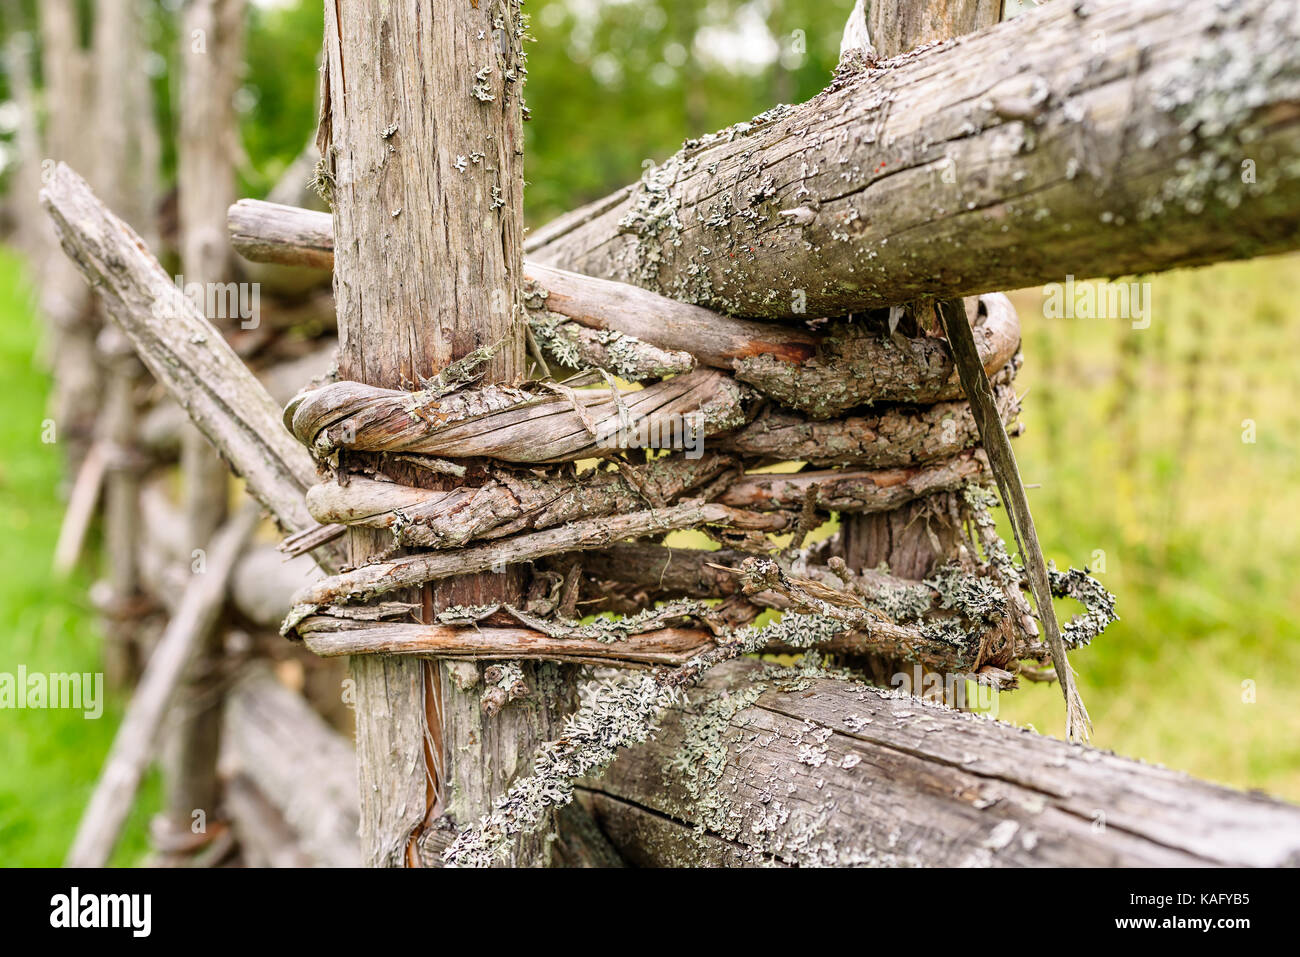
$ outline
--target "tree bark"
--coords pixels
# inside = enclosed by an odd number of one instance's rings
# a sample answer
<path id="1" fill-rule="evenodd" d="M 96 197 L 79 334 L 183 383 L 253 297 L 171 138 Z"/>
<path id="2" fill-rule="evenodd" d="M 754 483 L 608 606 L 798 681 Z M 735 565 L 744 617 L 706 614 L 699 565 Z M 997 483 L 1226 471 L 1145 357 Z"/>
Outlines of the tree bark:
<path id="1" fill-rule="evenodd" d="M 520 20 L 516 3 L 489 0 L 479 5 L 370 1 L 326 6 L 326 59 L 319 144 L 332 182 L 341 377 L 391 389 L 414 381 L 483 346 L 497 347 L 486 380 L 512 382 L 522 374 L 524 358 L 521 297 L 522 173 Z M 419 864 L 422 834 L 443 813 L 462 823 L 478 818 L 541 742 L 555 735 L 564 697 L 558 688 L 539 689 L 537 708 L 507 707 L 494 720 L 484 717 L 476 696 L 461 690 L 443 665 L 361 656 L 353 661 L 358 697 L 357 743 L 361 785 L 363 859 L 371 865 Z M 447 605 L 483 603 L 519 595 L 515 574 L 467 576 L 423 595 L 425 612 Z M 353 559 L 360 562 L 385 547 L 384 533 L 355 529 L 350 532 Z M 516 864 L 544 862 L 545 842 L 538 837 L 514 848 Z M 554 665 L 527 668 L 534 677 L 556 684 Z M 457 157 L 485 153 L 484 161 L 462 170 Z"/>
<path id="2" fill-rule="evenodd" d="M 525 250 L 534 262 L 636 284 L 682 300 L 749 317 L 835 316 L 926 297 L 948 298 L 1089 276 L 1133 274 L 1295 249 L 1300 173 L 1284 159 L 1300 150 L 1300 129 L 1290 105 L 1300 93 L 1300 13 L 1295 6 L 1250 0 L 1227 7 L 1212 0 L 1099 0 L 1085 5 L 1050 4 L 976 34 L 840 76 L 826 91 L 800 107 L 779 107 L 743 124 L 693 142 L 634 186 L 531 236 Z M 1243 161 L 1252 160 L 1257 182 L 1243 182 Z"/>
<path id="3" fill-rule="evenodd" d="M 1295 866 L 1300 863 L 1300 809 L 1264 796 L 1241 793 L 1159 768 L 847 681 L 795 674 L 761 676 L 756 687 L 746 682 L 757 663 L 737 661 L 714 668 L 686 704 L 673 708 L 657 736 L 620 756 L 602 777 L 585 784 L 598 821 L 625 858 L 638 865 L 1085 866 Z"/>

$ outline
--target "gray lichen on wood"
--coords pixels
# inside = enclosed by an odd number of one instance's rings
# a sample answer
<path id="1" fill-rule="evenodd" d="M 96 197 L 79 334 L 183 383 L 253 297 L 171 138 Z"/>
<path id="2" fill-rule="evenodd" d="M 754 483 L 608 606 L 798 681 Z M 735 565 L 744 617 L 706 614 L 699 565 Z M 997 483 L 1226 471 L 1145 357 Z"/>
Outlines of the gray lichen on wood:
<path id="1" fill-rule="evenodd" d="M 840 75 L 818 98 L 692 142 L 635 186 L 561 226 L 539 230 L 525 249 L 535 261 L 595 276 L 639 284 L 672 297 L 750 317 L 836 316 L 931 296 L 968 295 L 1061 280 L 1062 276 L 1130 274 L 1292 249 L 1300 193 L 1296 124 L 1286 121 L 1300 72 L 1300 16 L 1293 5 L 1254 0 L 1225 5 L 1210 0 L 1156 5 L 1096 0 L 1078 14 L 1070 4 L 1052 4 L 987 30 Z M 1242 182 L 1241 162 L 1254 156 L 1261 174 L 1255 185 Z M 817 213 L 806 225 L 795 225 L 780 212 L 805 208 Z M 1081 25 L 1106 39 L 1100 47 L 1076 41 Z M 1006 109 L 1013 101 L 1032 103 L 1031 113 Z"/>

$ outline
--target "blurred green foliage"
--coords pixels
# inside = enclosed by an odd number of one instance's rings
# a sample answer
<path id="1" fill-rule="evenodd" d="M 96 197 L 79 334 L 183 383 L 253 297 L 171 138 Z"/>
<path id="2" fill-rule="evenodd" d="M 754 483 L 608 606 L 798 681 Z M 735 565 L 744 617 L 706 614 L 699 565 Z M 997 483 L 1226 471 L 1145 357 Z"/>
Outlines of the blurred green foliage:
<path id="1" fill-rule="evenodd" d="M 1045 552 L 1059 567 L 1090 565 L 1118 599 L 1120 619 L 1091 647 L 1071 656 L 1096 728 L 1094 743 L 1208 778 L 1300 799 L 1300 628 L 1295 613 L 1300 593 L 1300 397 L 1294 358 L 1300 345 L 1300 257 L 1292 255 L 1150 277 L 1151 326 L 1140 330 L 1124 319 L 1045 319 L 1041 289 L 1014 294 L 1024 333 L 1025 366 L 1016 387 L 1028 393 L 1022 418 L 1028 431 L 1015 445 L 1025 482 L 1042 484 L 1028 493 Z M 1001 695 L 1000 717 L 1060 735 L 1064 725 L 1059 693 L 1053 684 Z"/>

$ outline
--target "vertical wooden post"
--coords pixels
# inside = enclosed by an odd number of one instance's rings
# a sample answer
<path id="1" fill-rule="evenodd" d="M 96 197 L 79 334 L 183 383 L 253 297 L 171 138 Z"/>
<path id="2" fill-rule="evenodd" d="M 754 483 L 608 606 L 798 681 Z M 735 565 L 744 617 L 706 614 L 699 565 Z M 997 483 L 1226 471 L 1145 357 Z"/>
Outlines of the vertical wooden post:
<path id="1" fill-rule="evenodd" d="M 225 232 L 225 211 L 235 198 L 236 117 L 233 102 L 242 62 L 245 0 L 189 0 L 182 15 L 181 44 L 182 79 L 178 162 L 181 274 L 185 285 L 195 284 L 204 289 L 233 279 L 233 262 Z M 179 852 L 204 843 L 202 835 L 215 833 L 220 795 L 217 768 L 222 703 L 213 676 L 213 663 L 220 653 L 224 630 L 219 626 L 211 629 L 174 704 L 174 716 L 165 745 L 165 805 L 152 830 L 158 850 Z M 229 476 L 226 464 L 197 429 L 188 425 L 183 433 L 181 462 L 187 549 L 193 574 L 206 574 L 206 551 L 227 513 Z"/>
<path id="2" fill-rule="evenodd" d="M 894 0 L 890 2 L 865 2 L 859 0 L 854 15 L 861 9 L 866 8 L 866 22 L 872 43 L 878 55 L 883 58 L 892 57 L 927 43 L 945 40 L 992 26 L 1002 19 L 1003 0 Z"/>
<path id="3" fill-rule="evenodd" d="M 88 286 L 55 242 L 50 244 L 42 273 L 41 310 L 52 330 L 54 375 L 53 418 L 71 470 L 76 472 L 88 447 L 99 404 L 100 378 L 94 348 L 97 328 Z M 75 168 L 85 169 L 89 142 L 80 126 L 92 111 L 88 84 L 89 56 L 83 45 L 78 4 L 73 0 L 47 0 L 39 6 L 42 46 L 42 69 L 47 117 L 46 154 L 41 166 L 44 176 L 54 160 L 66 162 Z"/>
<path id="4" fill-rule="evenodd" d="M 887 562 L 893 574 L 906 579 L 923 579 L 939 564 L 956 556 L 962 538 L 953 493 L 938 493 L 889 512 L 842 516 L 840 551 L 850 569 L 870 569 Z M 877 57 L 890 58 L 929 41 L 942 40 L 991 26 L 1002 19 L 1002 0 L 898 0 L 889 4 L 858 0 L 845 30 L 845 47 L 868 39 Z M 857 663 L 878 683 L 888 686 L 892 675 L 908 667 L 876 655 L 866 655 Z"/>
<path id="5" fill-rule="evenodd" d="M 138 590 L 137 557 L 139 466 L 133 445 L 136 429 L 135 391 L 144 370 L 122 332 L 112 324 L 103 325 L 96 343 L 100 367 L 106 382 L 97 436 L 107 450 L 107 469 L 104 479 L 104 528 L 105 580 L 97 590 L 98 604 L 105 617 L 103 657 L 110 681 L 123 685 L 135 670 Z M 138 113 L 149 109 L 149 102 L 139 100 L 145 90 L 136 78 L 140 73 L 138 0 L 103 0 L 96 6 L 93 39 L 93 91 L 96 146 L 92 169 L 93 184 L 103 202 L 136 229 L 149 231 L 155 214 L 140 183 L 151 178 L 137 146 Z"/>
<path id="6" fill-rule="evenodd" d="M 522 199 L 522 25 L 517 1 L 487 0 L 474 4 L 450 0 L 325 0 L 325 60 L 319 144 L 332 185 L 336 258 L 334 280 L 340 338 L 340 375 L 384 387 L 406 387 L 481 346 L 496 348 L 487 370 L 487 381 L 516 381 L 525 368 L 521 297 Z M 534 745 L 552 735 L 561 695 L 539 691 L 533 701 L 485 718 L 473 687 L 478 671 L 451 670 L 435 663 L 371 656 L 354 659 L 363 858 L 371 867 L 437 863 L 427 843 L 434 821 L 444 814 L 457 824 L 477 818 L 517 772 L 526 770 Z M 454 579 L 420 596 L 427 615 L 437 607 L 516 599 L 521 581 L 514 569 Z M 382 533 L 354 528 L 348 534 L 354 564 L 390 547 Z M 544 862 L 545 840 L 533 837 L 515 849 L 515 864 Z M 534 679 L 556 682 L 556 668 L 542 666 Z M 473 462 L 465 482 L 479 479 Z M 416 483 L 423 477 L 404 473 L 401 480 Z"/>
<path id="7" fill-rule="evenodd" d="M 3 50 L 4 64 L 8 74 L 13 99 L 18 108 L 14 140 L 17 162 L 11 181 L 11 198 L 16 214 L 14 241 L 27 257 L 34 272 L 33 279 L 38 282 L 45 267 L 45 254 L 54 245 L 47 218 L 42 215 L 38 199 L 42 157 L 33 66 L 33 33 L 26 30 L 26 21 L 17 22 L 11 21 L 5 24 L 10 33 Z"/>

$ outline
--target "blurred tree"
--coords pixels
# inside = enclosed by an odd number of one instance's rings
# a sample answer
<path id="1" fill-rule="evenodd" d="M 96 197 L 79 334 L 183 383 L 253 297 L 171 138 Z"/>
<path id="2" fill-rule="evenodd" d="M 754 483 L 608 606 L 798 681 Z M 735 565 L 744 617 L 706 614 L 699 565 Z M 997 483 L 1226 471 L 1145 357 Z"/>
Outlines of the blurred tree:
<path id="1" fill-rule="evenodd" d="M 661 161 L 679 147 L 683 137 L 694 137 L 746 119 L 779 102 L 807 100 L 824 86 L 837 60 L 840 35 L 850 2 L 817 3 L 812 0 L 651 0 L 544 0 L 531 8 L 534 43 L 529 49 L 529 83 L 526 93 L 533 120 L 526 126 L 526 211 L 533 226 L 625 184 L 650 161 Z"/>

